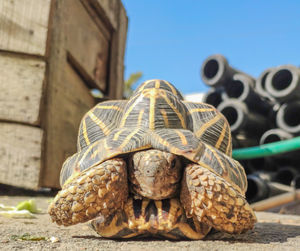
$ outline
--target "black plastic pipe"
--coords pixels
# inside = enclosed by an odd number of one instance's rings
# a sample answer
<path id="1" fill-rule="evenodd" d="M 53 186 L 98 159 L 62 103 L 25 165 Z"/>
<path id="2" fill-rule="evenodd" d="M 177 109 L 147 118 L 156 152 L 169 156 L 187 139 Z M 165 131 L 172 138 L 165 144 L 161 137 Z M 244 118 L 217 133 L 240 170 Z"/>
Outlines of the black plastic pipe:
<path id="1" fill-rule="evenodd" d="M 270 193 L 270 189 L 266 181 L 265 181 L 256 175 L 254 174 L 252 174 L 247 176 L 248 186 L 246 193 L 246 197 L 247 199 L 250 203 L 258 201 L 264 199 L 268 197 Z"/>
<path id="2" fill-rule="evenodd" d="M 265 70 L 260 74 L 255 83 L 255 89 L 258 94 L 267 99 L 271 101 L 274 101 L 274 98 L 267 92 L 266 87 L 266 81 L 267 77 L 274 68 L 269 68 Z"/>
<path id="3" fill-rule="evenodd" d="M 297 175 L 292 182 L 292 186 L 297 189 L 300 189 L 300 175 Z"/>
<path id="4" fill-rule="evenodd" d="M 205 84 L 212 87 L 217 87 L 223 85 L 232 78 L 234 74 L 238 73 L 242 73 L 236 69 L 232 68 L 228 63 L 227 59 L 223 56 L 219 54 L 214 55 L 210 56 L 203 62 L 201 69 L 201 77 Z M 243 74 L 247 75 L 248 76 L 247 74 L 243 73 Z M 251 78 L 250 75 L 249 78 Z"/>
<path id="5" fill-rule="evenodd" d="M 287 102 L 287 101 L 300 98 L 300 70 L 296 67 L 292 65 L 284 65 L 279 67 L 278 67 L 272 71 L 267 75 L 266 82 L 266 89 L 269 94 L 276 99 L 281 102 Z"/>
<path id="6" fill-rule="evenodd" d="M 292 102 L 283 104 L 277 113 L 276 118 L 276 122 L 277 126 L 286 131 L 295 135 L 299 135 L 300 133 L 300 101 L 294 101 Z M 300 89 L 299 92 L 300 94 Z"/>
<path id="7" fill-rule="evenodd" d="M 234 74 L 232 79 L 225 84 L 225 90 L 228 96 L 228 98 L 234 98 L 239 100 L 240 101 L 245 103 L 249 109 L 256 112 L 264 115 L 268 115 L 272 109 L 272 105 L 270 103 L 263 99 L 261 97 L 258 93 L 256 93 L 253 87 L 254 85 L 254 80 L 245 75 L 241 74 Z"/>
<path id="8" fill-rule="evenodd" d="M 283 167 L 279 169 L 275 175 L 273 181 L 283 184 L 287 185 L 291 185 L 292 182 L 296 177 L 298 173 L 298 172 L 295 168 L 291 167 Z"/>
<path id="9" fill-rule="evenodd" d="M 211 88 L 204 96 L 202 101 L 205 103 L 212 105 L 215 107 L 217 107 L 224 99 L 225 91 L 223 87 L 218 87 L 220 88 Z"/>
<path id="10" fill-rule="evenodd" d="M 265 132 L 260 139 L 260 145 L 271 143 L 275 142 L 289 139 L 293 138 L 293 136 L 292 134 L 287 132 L 284 130 L 277 128 L 273 129 L 271 129 Z"/>
<path id="11" fill-rule="evenodd" d="M 267 118 L 259 114 L 252 112 L 250 112 L 245 104 L 237 100 L 229 99 L 224 101 L 217 107 L 220 112 L 225 116 L 229 123 L 231 128 L 231 132 L 234 134 L 241 133 L 242 131 L 247 135 L 251 135 L 256 138 L 260 138 L 260 137 L 267 128 Z"/>
<path id="12" fill-rule="evenodd" d="M 256 174 L 252 174 L 247 176 L 248 186 L 246 193 L 246 197 L 249 202 L 251 203 L 268 198 L 269 197 L 284 193 L 290 190 L 291 190 L 289 186 L 282 185 L 275 182 L 270 182 L 270 181 L 263 178 Z"/>

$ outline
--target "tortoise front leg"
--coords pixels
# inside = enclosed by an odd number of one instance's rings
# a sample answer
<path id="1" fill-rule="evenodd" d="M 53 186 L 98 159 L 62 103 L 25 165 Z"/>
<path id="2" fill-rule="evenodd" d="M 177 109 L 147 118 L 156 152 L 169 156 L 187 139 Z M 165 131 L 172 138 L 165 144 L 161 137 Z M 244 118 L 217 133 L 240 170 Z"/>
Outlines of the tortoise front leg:
<path id="1" fill-rule="evenodd" d="M 115 211 L 122 208 L 128 197 L 128 191 L 127 176 L 126 163 L 123 159 L 117 158 L 116 159 L 108 160 L 103 163 L 85 170 L 80 173 L 69 182 L 65 184 L 49 206 L 48 211 L 53 221 L 60 225 L 64 225 L 67 226 L 87 221 L 95 217 L 100 214 L 104 217 L 107 217 Z"/>
<path id="2" fill-rule="evenodd" d="M 215 229 L 229 233 L 241 233 L 253 228 L 256 218 L 255 214 L 242 194 L 232 187 L 231 184 L 221 177 L 213 173 L 209 170 L 197 164 L 190 164 L 185 168 L 182 184 L 180 199 L 186 211 L 187 217 L 191 217 L 196 216 L 200 222 L 203 222 Z"/>

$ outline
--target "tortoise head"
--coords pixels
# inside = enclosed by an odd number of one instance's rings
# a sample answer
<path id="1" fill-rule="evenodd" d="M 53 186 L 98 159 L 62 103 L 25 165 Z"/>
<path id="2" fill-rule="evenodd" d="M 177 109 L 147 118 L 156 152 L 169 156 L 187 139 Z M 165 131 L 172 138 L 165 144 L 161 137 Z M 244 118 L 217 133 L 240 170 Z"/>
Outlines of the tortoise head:
<path id="1" fill-rule="evenodd" d="M 182 171 L 182 167 L 180 157 L 174 154 L 154 149 L 149 149 L 151 150 L 140 151 L 133 154 L 129 162 L 129 179 L 132 184 L 131 188 L 133 193 L 151 199 L 157 200 L 174 197 L 178 192 Z"/>

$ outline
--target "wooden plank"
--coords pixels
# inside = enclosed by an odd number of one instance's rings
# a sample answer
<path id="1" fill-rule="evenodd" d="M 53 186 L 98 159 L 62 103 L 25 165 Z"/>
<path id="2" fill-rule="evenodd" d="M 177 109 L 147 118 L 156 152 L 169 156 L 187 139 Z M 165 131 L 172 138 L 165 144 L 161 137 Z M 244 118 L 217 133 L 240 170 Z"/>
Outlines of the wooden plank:
<path id="1" fill-rule="evenodd" d="M 0 0 L 0 50 L 4 50 L 44 56 L 46 52 L 46 44 L 48 28 L 48 24 L 51 0 L 19 0 L 15 1 L 9 0 Z"/>
<path id="2" fill-rule="evenodd" d="M 126 37 L 127 31 L 128 19 L 126 15 L 126 12 L 122 4 L 120 4 L 120 8 L 118 12 L 118 27 L 117 31 L 113 33 L 112 44 L 110 61 L 109 88 L 109 97 L 117 99 L 123 98 L 124 74 L 124 58 L 126 43 Z"/>
<path id="3" fill-rule="evenodd" d="M 122 4 L 120 5 L 119 18 L 118 41 L 118 48 L 117 69 L 117 74 L 118 78 L 117 82 L 119 87 L 117 88 L 116 93 L 116 98 L 123 98 L 124 77 L 124 58 L 125 54 L 126 42 L 128 23 L 128 19 L 126 13 L 126 11 Z"/>
<path id="4" fill-rule="evenodd" d="M 117 15 L 120 3 L 120 0 L 91 0 L 97 2 L 100 7 L 102 8 L 104 17 L 107 18 L 114 30 L 116 30 L 118 27 L 118 15 Z"/>
<path id="5" fill-rule="evenodd" d="M 47 133 L 46 137 L 46 164 L 44 168 L 41 180 L 41 185 L 47 187 L 59 187 L 59 176 L 61 167 L 65 159 L 72 154 L 76 152 L 77 133 L 81 119 L 86 112 L 95 104 L 95 100 L 91 95 L 89 90 L 81 79 L 69 64 L 65 63 L 60 74 L 61 75 L 54 75 L 54 82 L 52 82 L 48 89 L 48 95 L 47 120 L 46 129 Z"/>
<path id="6" fill-rule="evenodd" d="M 30 59 L 25 57 L 11 56 L 1 53 L 0 54 L 0 67 L 1 71 L 0 78 L 0 120 L 8 120 L 37 125 L 39 122 L 40 102 L 41 103 L 45 71 L 45 62 L 38 59 Z"/>
<path id="7" fill-rule="evenodd" d="M 104 92 L 106 91 L 107 79 L 107 70 L 109 47 L 109 42 L 100 31 L 95 23 L 89 15 L 86 9 L 85 9 L 80 1 L 66 0 L 63 3 L 63 17 L 64 33 L 66 37 L 66 49 L 71 56 L 72 61 L 77 70 L 85 77 L 88 82 L 92 81 L 91 85 L 95 85 Z"/>
<path id="8" fill-rule="evenodd" d="M 0 183 L 31 189 L 38 189 L 41 164 L 43 130 L 35 127 L 11 123 L 0 123 Z"/>

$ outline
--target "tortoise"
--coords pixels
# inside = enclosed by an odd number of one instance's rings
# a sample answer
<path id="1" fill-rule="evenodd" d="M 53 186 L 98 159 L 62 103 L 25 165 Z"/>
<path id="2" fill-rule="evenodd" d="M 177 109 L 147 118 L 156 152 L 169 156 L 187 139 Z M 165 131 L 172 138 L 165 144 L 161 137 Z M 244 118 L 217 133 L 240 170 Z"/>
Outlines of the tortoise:
<path id="1" fill-rule="evenodd" d="M 232 149 L 230 127 L 225 117 L 212 106 L 207 104 L 185 101 L 179 91 L 168 81 L 155 79 L 147 81 L 140 85 L 129 100 L 116 100 L 99 103 L 84 116 L 80 124 L 77 147 L 79 151 L 64 162 L 61 172 L 60 181 L 62 188 L 49 207 L 48 211 L 53 221 L 66 226 L 91 220 L 93 229 L 103 237 L 114 238 L 127 238 L 146 235 L 159 236 L 175 239 L 187 238 L 192 239 L 203 239 L 212 228 L 229 233 L 242 233 L 253 228 L 257 218 L 244 197 L 247 186 L 247 179 L 243 168 L 238 161 L 231 158 Z"/>

